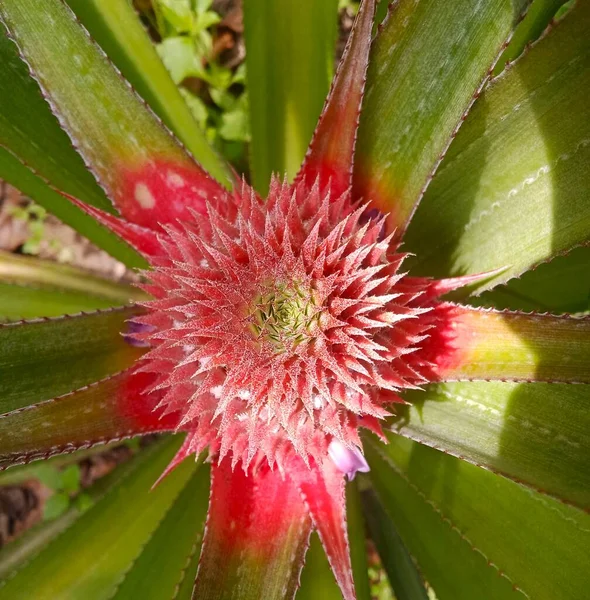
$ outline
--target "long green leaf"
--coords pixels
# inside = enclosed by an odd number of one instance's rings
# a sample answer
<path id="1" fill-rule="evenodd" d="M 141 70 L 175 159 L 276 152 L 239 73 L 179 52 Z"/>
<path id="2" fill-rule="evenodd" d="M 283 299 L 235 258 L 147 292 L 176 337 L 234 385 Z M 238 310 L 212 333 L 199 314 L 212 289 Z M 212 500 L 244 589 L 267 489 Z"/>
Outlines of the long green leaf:
<path id="1" fill-rule="evenodd" d="M 137 313 L 133 307 L 54 319 L 41 319 L 29 322 L 0 325 L 0 413 L 4 413 L 81 388 L 110 374 L 128 368 L 143 352 L 129 345 L 120 333 L 126 329 L 126 321 Z"/>
<path id="2" fill-rule="evenodd" d="M 521 278 L 511 280 L 505 285 L 486 292 L 471 301 L 484 306 L 493 306 L 501 309 L 508 308 L 527 311 L 543 311 L 555 313 L 582 313 L 590 310 L 590 245 L 575 249 L 566 256 L 559 256 L 531 271 L 526 272 Z"/>
<path id="3" fill-rule="evenodd" d="M 435 505 L 430 503 L 428 497 L 406 477 L 403 472 L 384 460 L 370 442 L 364 447 L 371 466 L 371 479 L 384 507 L 396 526 L 405 544 L 418 562 L 421 571 L 432 586 L 439 600 L 523 600 L 528 597 L 513 587 L 515 583 L 506 576 L 501 576 L 497 567 L 488 561 L 486 556 L 477 549 L 469 538 L 467 532 L 455 527 Z"/>
<path id="4" fill-rule="evenodd" d="M 482 95 L 460 132 L 424 199 L 406 236 L 407 249 L 417 255 L 416 272 L 439 276 L 487 271 L 499 267 L 508 267 L 478 287 L 480 291 L 519 275 L 531 267 L 590 240 L 590 204 L 587 197 L 590 184 L 590 106 L 587 100 L 587 91 L 590 87 L 590 4 L 579 1 L 565 18 L 510 68 L 502 73 Z"/>
<path id="5" fill-rule="evenodd" d="M 437 354 L 435 371 L 439 380 L 448 381 L 465 380 L 540 381 L 574 383 L 590 383 L 590 317 L 572 318 L 565 316 L 494 311 L 451 305 L 449 314 L 448 349 Z"/>
<path id="6" fill-rule="evenodd" d="M 363 490 L 362 499 L 370 535 L 375 544 L 386 573 L 398 600 L 428 600 L 428 595 L 424 586 L 423 579 L 407 549 L 403 543 L 391 519 L 376 496 L 372 489 Z"/>
<path id="7" fill-rule="evenodd" d="M 137 223 L 153 227 L 187 214 L 187 206 L 202 210 L 204 198 L 223 189 L 208 177 L 114 68 L 76 19 L 70 9 L 60 0 L 4 0 L 0 5 L 0 17 L 30 67 L 62 125 L 88 166 L 123 216 Z"/>
<path id="8" fill-rule="evenodd" d="M 0 144 L 7 148 L 28 165 L 40 176 L 49 181 L 57 188 L 77 197 L 90 204 L 106 210 L 111 210 L 111 204 L 86 168 L 81 158 L 75 151 L 67 135 L 61 130 L 57 118 L 52 114 L 37 85 L 30 75 L 26 65 L 19 57 L 17 47 L 2 28 L 0 38 Z"/>
<path id="9" fill-rule="evenodd" d="M 367 79 L 366 94 L 359 129 L 354 180 L 355 195 L 374 202 L 383 212 L 390 213 L 390 224 L 402 234 L 441 156 L 446 150 L 459 123 L 486 79 L 489 70 L 528 4 L 528 0 L 489 0 L 475 6 L 471 0 L 456 0 L 452 2 L 402 0 L 394 4 L 373 47 Z"/>
<path id="10" fill-rule="evenodd" d="M 426 392 L 413 392 L 405 396 L 413 405 L 401 411 L 393 431 L 478 465 L 573 505 L 586 509 L 590 508 L 590 473 L 587 467 L 588 457 L 588 432 L 590 428 L 590 387 L 586 385 L 549 384 L 541 383 L 465 382 L 441 384 L 428 387 Z"/>
<path id="11" fill-rule="evenodd" d="M 328 561 L 321 543 L 316 533 L 312 533 L 310 545 L 306 555 L 305 565 L 301 574 L 301 586 L 296 595 L 296 600 L 316 600 L 320 598 L 323 600 L 342 600 L 342 594 L 335 580 Z"/>
<path id="12" fill-rule="evenodd" d="M 518 26 L 508 46 L 504 51 L 494 69 L 494 76 L 500 73 L 504 68 L 506 64 L 516 59 L 524 50 L 527 44 L 539 38 L 542 33 L 550 23 L 560 7 L 565 4 L 566 0 L 534 0 L 526 16 Z"/>
<path id="13" fill-rule="evenodd" d="M 20 568 L 75 522 L 90 506 L 82 508 L 76 502 L 72 502 L 70 508 L 59 518 L 39 523 L 5 546 L 0 549 L 0 580 L 9 579 L 12 573 Z M 84 494 L 88 497 L 92 504 L 96 502 L 101 498 L 114 486 L 124 479 L 135 466 L 133 462 L 137 459 L 133 458 L 114 469 L 111 473 L 99 479 L 91 487 L 84 490 Z M 11 469 L 2 473 L 2 485 L 20 483 L 35 477 L 38 463 Z M 92 452 L 96 453 L 98 449 L 76 452 L 67 457 L 71 461 L 80 460 L 86 455 Z M 43 463 L 43 466 L 51 464 L 54 469 L 65 457 L 56 457 Z M 99 450 L 104 452 L 107 447 L 101 446 Z M 12 474 L 18 475 L 13 479 L 9 479 Z M 21 473 L 25 478 L 20 478 Z"/>
<path id="14" fill-rule="evenodd" d="M 543 600 L 585 598 L 590 584 L 590 573 L 587 568 L 587 552 L 590 547 L 590 515 L 529 490 L 477 467 L 418 444 L 398 437 L 381 450 L 388 464 L 381 457 L 370 463 L 374 469 L 373 475 L 388 510 L 400 528 L 405 515 L 397 499 L 391 493 L 388 478 L 403 479 L 407 487 L 418 494 L 420 502 L 427 502 L 445 523 L 448 532 L 456 536 L 461 532 L 465 541 L 485 557 L 497 574 L 501 573 L 529 598 Z M 468 578 L 467 565 L 460 564 L 457 557 L 453 557 L 455 566 L 449 576 L 457 575 L 456 587 L 461 587 Z M 436 583 L 421 557 L 417 555 L 426 576 L 433 585 L 440 600 L 447 597 Z M 498 598 L 490 592 L 470 597 L 483 600 Z M 447 595 L 454 600 L 461 596 Z M 515 592 L 514 597 L 523 597 Z"/>
<path id="15" fill-rule="evenodd" d="M 47 317 L 69 314 L 120 305 L 128 302 L 132 299 L 138 299 L 146 297 L 141 291 L 127 284 L 109 281 L 92 275 L 78 268 L 29 257 L 22 257 L 8 252 L 0 252 L 0 318 L 23 319 L 42 316 Z"/>
<path id="16" fill-rule="evenodd" d="M 114 592 L 119 581 L 131 566 L 195 471 L 195 462 L 187 461 L 172 473 L 153 490 L 149 490 L 177 449 L 179 440 L 172 438 L 146 449 L 135 462 L 135 468 L 124 481 L 115 487 L 63 534 L 50 544 L 0 589 L 0 599 L 21 600 L 55 600 L 60 597 L 72 600 L 96 600 L 109 598 Z"/>
<path id="17" fill-rule="evenodd" d="M 50 288 L 42 288 L 4 283 L 0 282 L 0 322 L 5 320 L 12 321 L 22 319 L 29 319 L 37 317 L 52 317 L 86 311 L 109 308 L 114 303 L 101 296 L 93 296 L 80 292 Z"/>
<path id="18" fill-rule="evenodd" d="M 248 88 L 250 96 L 250 111 L 252 131 L 251 164 L 254 185 L 262 193 L 267 193 L 271 172 L 294 177 L 303 159 L 328 92 L 333 70 L 337 20 L 337 0 L 284 0 L 280 3 L 266 0 L 245 0 L 244 5 L 245 37 L 247 50 Z"/>
<path id="19" fill-rule="evenodd" d="M 174 503 L 157 529 L 145 546 L 113 596 L 111 600 L 127 600 L 135 598 L 146 600 L 160 600 L 174 598 L 176 589 L 188 574 L 185 570 L 187 563 L 194 555 L 199 553 L 204 524 L 207 513 L 210 471 L 207 467 L 201 466 L 189 481 Z M 189 584 L 194 585 L 194 578 Z"/>
<path id="20" fill-rule="evenodd" d="M 361 498 L 357 480 L 347 484 L 346 491 L 346 514 L 348 530 L 348 535 L 350 547 L 352 568 L 357 600 L 371 600 L 371 594 L 368 576 L 368 565 L 366 547 L 366 539 L 365 520 L 363 516 L 363 508 L 361 502 Z"/>
<path id="21" fill-rule="evenodd" d="M 143 394 L 146 386 L 154 381 L 151 377 L 127 371 L 70 393 L 0 415 L 0 469 L 38 459 L 71 452 L 75 450 L 143 434 L 174 430 L 178 422 L 176 416 L 163 417 L 161 411 L 156 410 L 159 398 L 157 394 Z"/>
<path id="22" fill-rule="evenodd" d="M 117 0 L 66 0 L 88 31 L 113 61 L 125 77 L 186 146 L 199 163 L 213 176 L 226 185 L 230 184 L 230 173 L 228 167 L 209 144 L 187 105 L 160 59 L 130 2 Z"/>
<path id="23" fill-rule="evenodd" d="M 109 253 L 129 267 L 146 267 L 148 263 L 134 249 L 110 232 L 52 188 L 28 168 L 12 153 L 1 147 L 3 143 L 0 137 L 0 177 L 42 206 L 65 223 L 86 237 L 92 242 Z M 0 136 L 8 130 L 0 126 Z M 11 80 L 0 78 L 0 86 L 3 81 Z M 3 34 L 0 30 L 0 42 L 3 38 Z M 3 61 L 0 57 L 0 69 Z"/>

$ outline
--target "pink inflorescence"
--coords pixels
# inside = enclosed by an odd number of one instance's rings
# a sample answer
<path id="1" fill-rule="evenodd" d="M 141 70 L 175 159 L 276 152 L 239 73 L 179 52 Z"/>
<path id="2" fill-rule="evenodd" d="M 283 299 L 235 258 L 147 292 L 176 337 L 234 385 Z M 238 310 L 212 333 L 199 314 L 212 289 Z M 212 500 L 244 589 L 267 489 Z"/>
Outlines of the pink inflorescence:
<path id="1" fill-rule="evenodd" d="M 431 307 L 424 301 L 430 281 L 408 277 L 399 270 L 404 258 L 390 238 L 381 239 L 384 220 L 366 218 L 364 206 L 354 205 L 348 192 L 336 198 L 302 182 L 291 185 L 274 180 L 265 203 L 245 183 L 239 192 L 210 200 L 206 216 L 195 214 L 192 222 L 167 225 L 158 238 L 162 252 L 151 260 L 154 269 L 146 274 L 151 282 L 143 287 L 156 299 L 145 303 L 146 313 L 135 320 L 144 327 L 132 335 L 136 341 L 151 346 L 139 370 L 158 376 L 149 391 L 161 390 L 163 411 L 181 414 L 180 428 L 190 431 L 187 452 L 199 453 L 207 447 L 220 459 L 229 454 L 236 465 L 241 459 L 244 469 L 261 460 L 281 466 L 292 452 L 320 463 L 333 441 L 340 452 L 360 448 L 359 426 L 381 434 L 379 420 L 387 415 L 386 404 L 399 401 L 398 390 L 424 383 L 423 365 L 415 352 L 432 324 Z"/>

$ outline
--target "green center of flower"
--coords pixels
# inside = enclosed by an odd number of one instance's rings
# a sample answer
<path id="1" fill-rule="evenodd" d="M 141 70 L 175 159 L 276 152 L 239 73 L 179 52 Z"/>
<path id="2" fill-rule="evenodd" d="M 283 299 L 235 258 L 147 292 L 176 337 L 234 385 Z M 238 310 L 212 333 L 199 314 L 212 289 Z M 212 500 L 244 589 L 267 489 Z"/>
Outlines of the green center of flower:
<path id="1" fill-rule="evenodd" d="M 290 348 L 310 339 L 318 322 L 321 312 L 313 300 L 313 295 L 310 290 L 306 290 L 296 282 L 286 283 L 276 283 L 270 286 L 254 300 L 250 317 L 250 328 L 257 340 L 269 342 L 278 352 L 285 352 Z"/>

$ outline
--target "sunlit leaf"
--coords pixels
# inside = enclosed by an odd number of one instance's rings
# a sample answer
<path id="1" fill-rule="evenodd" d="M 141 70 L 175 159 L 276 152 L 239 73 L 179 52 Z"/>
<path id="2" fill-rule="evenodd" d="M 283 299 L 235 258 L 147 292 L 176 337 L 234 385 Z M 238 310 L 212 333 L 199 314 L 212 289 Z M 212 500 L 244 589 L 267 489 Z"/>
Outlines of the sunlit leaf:
<path id="1" fill-rule="evenodd" d="M 456 0 L 452 2 L 402 0 L 394 4 L 373 46 L 358 137 L 354 182 L 355 195 L 374 202 L 383 212 L 390 213 L 390 225 L 397 228 L 400 235 L 407 224 L 436 166 L 449 144 L 456 129 L 510 34 L 528 4 L 527 0 L 491 0 L 474 6 L 472 0 Z"/>
<path id="2" fill-rule="evenodd" d="M 254 186 L 262 193 L 267 192 L 271 173 L 293 177 L 301 164 L 330 86 L 333 70 L 337 23 L 337 0 L 284 0 L 280 2 L 269 2 L 265 0 L 247 0 L 244 4 L 244 20 L 252 134 L 251 151 L 251 167 Z"/>
<path id="3" fill-rule="evenodd" d="M 0 7 L 0 16 L 30 67 L 62 125 L 85 161 L 120 212 L 129 220 L 152 227 L 189 214 L 187 209 L 204 210 L 204 198 L 222 192 L 220 186 L 199 167 L 132 90 L 77 21 L 68 7 L 59 0 L 6 0 Z"/>
<path id="4" fill-rule="evenodd" d="M 451 305 L 449 309 L 450 328 L 441 334 L 443 340 L 440 344 L 448 346 L 448 350 L 435 352 L 433 359 L 435 363 L 434 372 L 438 379 L 445 381 L 464 380 L 543 381 L 573 383 L 590 383 L 590 317 L 574 318 L 550 315 L 492 311 Z M 432 339 L 438 348 L 438 336 L 433 335 Z"/>
<path id="5" fill-rule="evenodd" d="M 101 0 L 66 0 L 83 24 L 138 92 L 181 140 L 196 159 L 209 173 L 228 186 L 230 180 L 229 169 L 208 143 L 204 134 L 192 116 L 177 87 L 159 59 L 151 40 L 143 28 L 137 15 L 129 2 L 105 2 Z"/>
<path id="6" fill-rule="evenodd" d="M 590 428 L 590 387 L 586 385 L 492 382 L 464 382 L 430 385 L 425 392 L 406 393 L 405 397 L 413 404 L 399 412 L 393 431 L 478 465 L 573 505 L 586 509 L 590 508 L 590 474 L 587 468 L 588 452 L 588 432 Z"/>
<path id="7" fill-rule="evenodd" d="M 482 272 L 501 267 L 506 267 L 500 274 L 476 287 L 481 291 L 508 280 L 537 264 L 588 241 L 590 237 L 590 206 L 587 193 L 590 183 L 590 105 L 587 100 L 587 91 L 590 87 L 590 3 L 578 2 L 567 16 L 510 68 L 502 73 L 482 95 L 458 135 L 418 211 L 405 239 L 407 250 L 417 253 L 415 272 L 438 276 Z"/>

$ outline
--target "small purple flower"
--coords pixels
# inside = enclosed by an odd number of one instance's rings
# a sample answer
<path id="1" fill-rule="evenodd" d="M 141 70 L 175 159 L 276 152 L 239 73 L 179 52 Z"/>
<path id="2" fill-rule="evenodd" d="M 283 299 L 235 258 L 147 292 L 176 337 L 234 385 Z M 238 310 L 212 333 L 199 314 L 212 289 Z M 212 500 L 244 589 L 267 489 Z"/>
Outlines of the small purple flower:
<path id="1" fill-rule="evenodd" d="M 335 439 L 330 442 L 328 449 L 328 454 L 338 469 L 346 475 L 351 482 L 353 480 L 357 472 L 365 473 L 371 470 L 363 455 L 356 447 L 350 448 L 346 446 L 341 442 Z"/>

